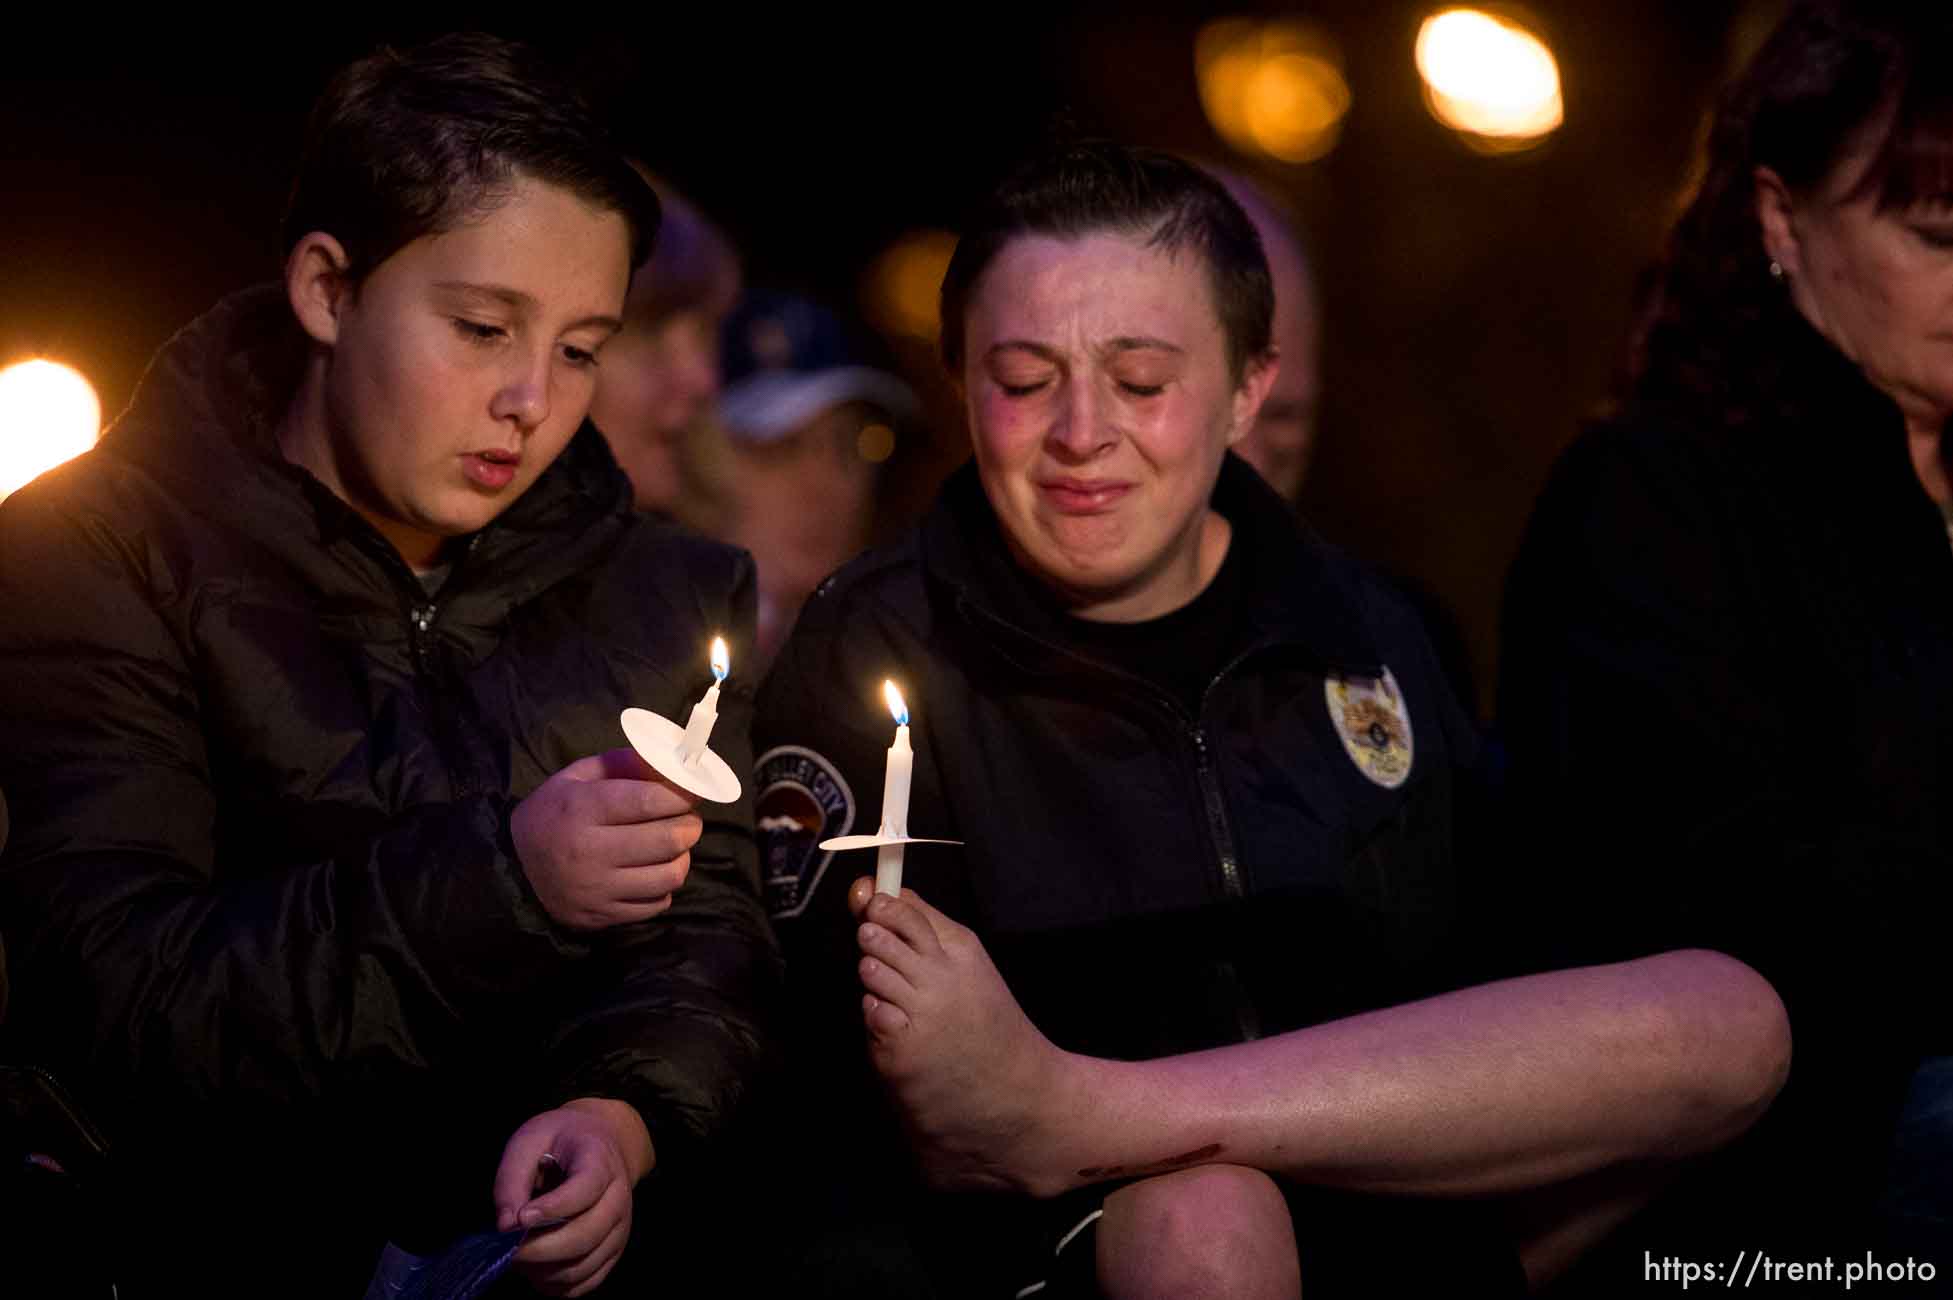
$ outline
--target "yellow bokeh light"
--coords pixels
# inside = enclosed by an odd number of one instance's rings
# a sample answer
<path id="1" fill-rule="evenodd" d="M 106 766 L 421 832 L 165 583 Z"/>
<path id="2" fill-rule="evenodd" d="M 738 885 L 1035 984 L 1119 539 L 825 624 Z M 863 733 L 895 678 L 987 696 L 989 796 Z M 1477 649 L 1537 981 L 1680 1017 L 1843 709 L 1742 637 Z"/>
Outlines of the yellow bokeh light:
<path id="1" fill-rule="evenodd" d="M 71 367 L 37 358 L 0 370 L 0 500 L 44 472 L 90 449 L 100 436 L 101 405 L 90 383 Z"/>
<path id="2" fill-rule="evenodd" d="M 1245 103 L 1249 132 L 1263 151 L 1282 161 L 1301 163 L 1315 160 L 1327 153 L 1337 140 L 1335 129 L 1348 108 L 1351 96 L 1337 69 L 1318 57 L 1306 54 L 1285 54 L 1263 61 L 1246 84 Z"/>
<path id="3" fill-rule="evenodd" d="M 907 233 L 877 258 L 866 275 L 863 298 L 870 317 L 882 328 L 891 333 L 933 343 L 939 332 L 939 296 L 942 281 L 957 242 L 953 234 L 940 230 L 924 230 Z"/>
<path id="4" fill-rule="evenodd" d="M 1424 83 L 1427 106 L 1439 121 L 1464 135 L 1467 142 L 1496 152 L 1530 147 L 1562 124 L 1564 114 L 1558 68 L 1551 52 L 1537 36 L 1512 19 L 1472 9 L 1449 9 L 1427 19 L 1419 30 L 1414 57 Z"/>
<path id="5" fill-rule="evenodd" d="M 1335 43 L 1320 29 L 1308 23 L 1285 21 L 1258 23 L 1240 19 L 1223 19 L 1208 23 L 1197 36 L 1195 53 L 1198 84 L 1203 107 L 1216 132 L 1236 151 L 1292 163 L 1310 162 L 1325 155 L 1335 146 L 1352 99 Z"/>
<path id="6" fill-rule="evenodd" d="M 1246 88 L 1258 65 L 1259 26 L 1241 19 L 1222 19 L 1207 24 L 1196 37 L 1196 63 L 1198 87 L 1203 108 L 1216 131 L 1233 147 L 1247 153 L 1255 150 L 1253 135 L 1247 124 Z"/>
<path id="7" fill-rule="evenodd" d="M 887 460 L 893 453 L 896 439 L 894 430 L 884 423 L 872 422 L 861 427 L 857 433 L 856 444 L 857 454 L 865 461 L 878 464 Z"/>

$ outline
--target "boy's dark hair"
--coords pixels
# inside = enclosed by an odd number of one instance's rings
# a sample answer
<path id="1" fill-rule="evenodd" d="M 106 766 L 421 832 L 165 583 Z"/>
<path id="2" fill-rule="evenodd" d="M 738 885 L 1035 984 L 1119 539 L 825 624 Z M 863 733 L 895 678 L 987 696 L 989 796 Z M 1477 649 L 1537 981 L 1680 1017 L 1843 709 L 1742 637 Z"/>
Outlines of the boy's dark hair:
<path id="1" fill-rule="evenodd" d="M 1023 166 L 993 194 L 965 229 L 945 274 L 940 298 L 942 356 L 952 373 L 961 369 L 964 345 L 964 315 L 982 273 L 1009 241 L 1025 234 L 1072 238 L 1103 232 L 1129 233 L 1172 255 L 1190 247 L 1203 256 L 1227 342 L 1231 371 L 1238 381 L 1248 361 L 1270 348 L 1274 295 L 1267 260 L 1253 223 L 1218 181 L 1185 160 L 1161 151 L 1103 141 L 1082 141 L 1061 146 Z"/>
<path id="2" fill-rule="evenodd" d="M 339 71 L 314 106 L 282 233 L 286 251 L 312 230 L 331 234 L 346 249 L 355 283 L 413 239 L 450 230 L 495 208 L 519 176 L 557 186 L 606 211 L 621 214 L 630 228 L 634 269 L 648 257 L 660 221 L 659 201 L 576 90 L 540 56 L 523 46 L 483 34 L 454 34 L 403 53 L 385 47 Z"/>

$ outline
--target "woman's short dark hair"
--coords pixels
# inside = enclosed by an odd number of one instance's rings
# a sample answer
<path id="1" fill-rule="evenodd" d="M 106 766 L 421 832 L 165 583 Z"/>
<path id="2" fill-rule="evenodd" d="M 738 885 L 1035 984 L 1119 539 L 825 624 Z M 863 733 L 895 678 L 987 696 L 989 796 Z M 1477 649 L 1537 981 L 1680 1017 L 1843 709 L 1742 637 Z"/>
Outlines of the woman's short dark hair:
<path id="1" fill-rule="evenodd" d="M 1141 236 L 1148 246 L 1174 254 L 1189 248 L 1203 256 L 1226 339 L 1232 373 L 1238 382 L 1248 361 L 1269 351 L 1274 296 L 1268 264 L 1257 231 L 1239 205 L 1216 180 L 1188 162 L 1161 151 L 1100 141 L 1083 141 L 1062 146 L 1027 163 L 994 193 L 967 227 L 954 252 L 941 287 L 941 353 L 952 373 L 962 367 L 966 309 L 983 272 L 1010 241 L 1026 234 L 1070 238 L 1110 231 Z"/>
<path id="2" fill-rule="evenodd" d="M 1801 198 L 1819 193 L 1853 151 L 1866 149 L 1870 161 L 1849 198 L 1873 197 L 1880 210 L 1904 209 L 1918 203 L 1953 203 L 1953 7 L 1944 0 L 1797 0 L 1738 79 L 1725 91 L 1711 123 L 1700 177 L 1670 239 L 1666 260 L 1652 285 L 1637 335 L 1630 378 L 1637 393 L 1669 400 L 1707 400 L 1735 424 L 1773 415 L 1773 398 L 1785 380 L 1779 336 L 1796 312 L 1781 284 L 1770 275 L 1756 208 L 1755 170 L 1766 166 Z"/>
<path id="3" fill-rule="evenodd" d="M 504 202 L 518 175 L 559 187 L 601 209 L 623 215 L 630 229 L 633 268 L 648 258 L 661 216 L 656 195 L 629 163 L 581 95 L 545 60 L 528 48 L 486 34 L 448 35 L 404 53 L 384 48 L 340 70 L 314 107 L 283 229 L 285 250 L 314 230 L 332 235 L 346 249 L 355 283 L 408 242 L 462 225 Z"/>

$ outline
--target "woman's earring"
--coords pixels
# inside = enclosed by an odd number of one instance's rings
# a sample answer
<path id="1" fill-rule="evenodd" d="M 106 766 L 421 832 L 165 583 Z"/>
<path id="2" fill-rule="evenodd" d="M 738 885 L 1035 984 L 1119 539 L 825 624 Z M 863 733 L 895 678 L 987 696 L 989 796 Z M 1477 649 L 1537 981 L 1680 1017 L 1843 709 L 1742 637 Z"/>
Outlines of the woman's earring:
<path id="1" fill-rule="evenodd" d="M 1772 279 L 1782 281 L 1785 277 L 1785 269 L 1779 261 L 1773 258 L 1768 262 L 1768 272 Z"/>

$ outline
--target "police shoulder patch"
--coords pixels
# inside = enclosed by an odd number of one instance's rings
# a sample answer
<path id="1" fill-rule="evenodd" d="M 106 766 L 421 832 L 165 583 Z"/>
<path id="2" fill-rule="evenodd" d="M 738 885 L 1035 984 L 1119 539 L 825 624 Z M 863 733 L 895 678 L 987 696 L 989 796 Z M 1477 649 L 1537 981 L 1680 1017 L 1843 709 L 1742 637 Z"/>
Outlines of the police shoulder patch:
<path id="1" fill-rule="evenodd" d="M 785 745 L 768 750 L 756 761 L 756 828 L 768 911 L 775 917 L 795 917 L 805 909 L 833 854 L 818 849 L 820 841 L 849 832 L 856 806 L 850 787 L 834 765 L 819 753 L 801 746 Z"/>
<path id="2" fill-rule="evenodd" d="M 1326 680 L 1325 691 L 1330 719 L 1352 761 L 1373 783 L 1395 790 L 1409 777 L 1414 757 L 1414 742 L 1409 710 L 1391 672 L 1386 666 L 1378 677 L 1331 673 Z"/>

